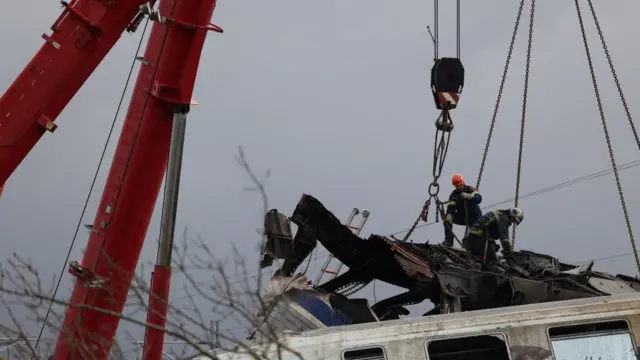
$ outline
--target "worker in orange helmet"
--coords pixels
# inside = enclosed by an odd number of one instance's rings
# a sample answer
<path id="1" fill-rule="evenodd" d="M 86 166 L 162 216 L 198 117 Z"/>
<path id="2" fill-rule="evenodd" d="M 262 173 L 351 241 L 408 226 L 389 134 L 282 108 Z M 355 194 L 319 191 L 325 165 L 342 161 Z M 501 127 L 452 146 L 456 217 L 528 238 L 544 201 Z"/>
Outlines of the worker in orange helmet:
<path id="1" fill-rule="evenodd" d="M 450 195 L 447 203 L 446 217 L 444 222 L 445 234 L 445 239 L 442 244 L 449 247 L 453 246 L 454 233 L 452 228 L 453 224 L 464 226 L 471 226 L 483 215 L 479 205 L 482 201 L 482 197 L 479 193 L 476 188 L 466 185 L 464 178 L 461 174 L 454 174 L 452 178 L 452 184 L 455 188 Z"/>

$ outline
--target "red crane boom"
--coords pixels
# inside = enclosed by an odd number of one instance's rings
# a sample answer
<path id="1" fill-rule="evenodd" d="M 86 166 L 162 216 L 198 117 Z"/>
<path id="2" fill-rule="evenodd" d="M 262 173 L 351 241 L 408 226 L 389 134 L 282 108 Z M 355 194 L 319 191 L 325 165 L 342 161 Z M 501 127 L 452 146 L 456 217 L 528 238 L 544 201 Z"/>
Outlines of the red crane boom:
<path id="1" fill-rule="evenodd" d="M 27 65 L 0 99 L 0 188 L 4 185 L 8 178 L 23 160 L 46 131 L 52 132 L 56 129 L 55 120 L 132 22 L 145 0 L 95 0 L 83 1 L 73 0 L 71 4 L 61 1 L 65 9 L 51 27 L 53 32 L 51 36 L 44 34 L 45 43 Z"/>
<path id="2" fill-rule="evenodd" d="M 144 14 L 155 20 L 129 107 L 82 263 L 72 262 L 69 270 L 77 279 L 53 356 L 54 360 L 91 358 L 99 360 L 107 359 L 119 322 L 119 315 L 123 309 L 162 182 L 169 156 L 174 118 L 181 120 L 183 142 L 185 118 L 188 111 L 201 54 L 207 31 L 223 32 L 220 28 L 210 23 L 216 0 L 160 0 L 159 13 L 152 10 L 153 4 L 140 0 L 75 0 L 70 4 L 62 3 L 66 8 L 52 27 L 53 36 L 42 35 L 46 42 L 0 100 L 0 189 L 45 131 L 55 131 L 54 120 L 88 78 L 125 29 L 134 30 Z M 165 325 L 171 271 L 170 262 L 171 251 L 159 248 L 159 260 L 153 275 L 148 322 L 161 328 Z M 145 359 L 161 360 L 164 334 L 150 326 L 146 333 Z M 172 240 L 174 224 L 172 220 L 164 236 Z"/>

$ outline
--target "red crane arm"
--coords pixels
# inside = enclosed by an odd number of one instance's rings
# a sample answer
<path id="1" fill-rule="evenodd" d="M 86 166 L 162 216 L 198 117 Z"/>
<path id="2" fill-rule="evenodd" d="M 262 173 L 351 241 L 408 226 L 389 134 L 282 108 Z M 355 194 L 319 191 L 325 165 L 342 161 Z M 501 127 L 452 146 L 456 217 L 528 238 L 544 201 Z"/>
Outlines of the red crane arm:
<path id="1" fill-rule="evenodd" d="M 74 0 L 69 4 L 62 0 L 64 10 L 52 26 L 53 35 L 42 34 L 45 43 L 27 65 L 0 99 L 0 188 L 6 181 L 46 131 L 52 132 L 56 129 L 55 120 L 110 50 L 125 30 L 132 22 L 144 0 Z"/>
<path id="2" fill-rule="evenodd" d="M 69 360 L 89 358 L 97 360 L 106 360 L 120 320 L 119 316 L 112 316 L 122 312 L 165 173 L 169 156 L 174 116 L 178 113 L 188 111 L 203 46 L 208 30 L 223 32 L 220 28 L 210 23 L 216 0 L 159 0 L 159 14 L 147 7 L 146 11 L 154 21 L 122 130 L 86 249 L 81 263 L 73 262 L 70 270 L 77 278 L 53 356 L 53 360 Z M 159 327 L 164 327 L 171 271 L 170 262 L 158 264 L 154 270 L 148 322 Z M 147 329 L 145 359 L 160 360 L 162 355 L 163 332 Z"/>
<path id="3" fill-rule="evenodd" d="M 167 165 L 174 118 L 186 119 L 202 50 L 207 31 L 223 31 L 210 23 L 216 0 L 160 0 L 160 14 L 152 10 L 154 1 L 140 0 L 73 0 L 70 5 L 63 1 L 64 10 L 52 27 L 52 36 L 44 35 L 45 43 L 0 99 L 0 189 L 46 131 L 53 132 L 56 128 L 54 121 L 106 55 L 125 30 L 134 31 L 145 13 L 155 20 L 131 101 L 82 263 L 74 261 L 70 264 L 70 272 L 78 277 L 53 356 L 54 360 L 91 358 L 98 360 L 107 359 L 119 321 L 117 314 L 122 312 Z M 164 327 L 171 271 L 169 252 L 154 270 L 148 322 L 156 326 Z M 163 332 L 150 329 L 146 337 L 145 358 L 159 360 L 162 354 Z"/>

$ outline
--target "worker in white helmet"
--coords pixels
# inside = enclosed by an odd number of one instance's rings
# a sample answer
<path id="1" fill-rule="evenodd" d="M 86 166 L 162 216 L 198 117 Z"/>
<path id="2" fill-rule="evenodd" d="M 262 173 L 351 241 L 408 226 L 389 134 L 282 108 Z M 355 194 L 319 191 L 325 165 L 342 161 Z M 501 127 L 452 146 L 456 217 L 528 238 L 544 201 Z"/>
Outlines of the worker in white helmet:
<path id="1" fill-rule="evenodd" d="M 468 236 L 463 241 L 463 243 L 471 253 L 482 258 L 488 268 L 492 268 L 497 262 L 496 252 L 497 248 L 495 241 L 499 240 L 502 246 L 502 253 L 506 260 L 513 260 L 512 247 L 509 238 L 509 226 L 513 225 L 518 226 L 523 220 L 523 211 L 519 208 L 514 207 L 509 209 L 497 209 L 487 213 L 480 217 L 471 227 Z"/>

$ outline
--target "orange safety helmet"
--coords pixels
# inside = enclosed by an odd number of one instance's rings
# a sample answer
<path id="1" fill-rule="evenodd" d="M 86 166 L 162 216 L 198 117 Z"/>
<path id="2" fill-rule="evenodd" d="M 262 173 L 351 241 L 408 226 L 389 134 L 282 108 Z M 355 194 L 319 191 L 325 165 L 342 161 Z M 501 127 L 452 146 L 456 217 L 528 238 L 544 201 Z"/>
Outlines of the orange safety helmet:
<path id="1" fill-rule="evenodd" d="M 452 185 L 457 188 L 458 187 L 466 185 L 463 177 L 461 174 L 454 174 L 452 178 Z"/>

